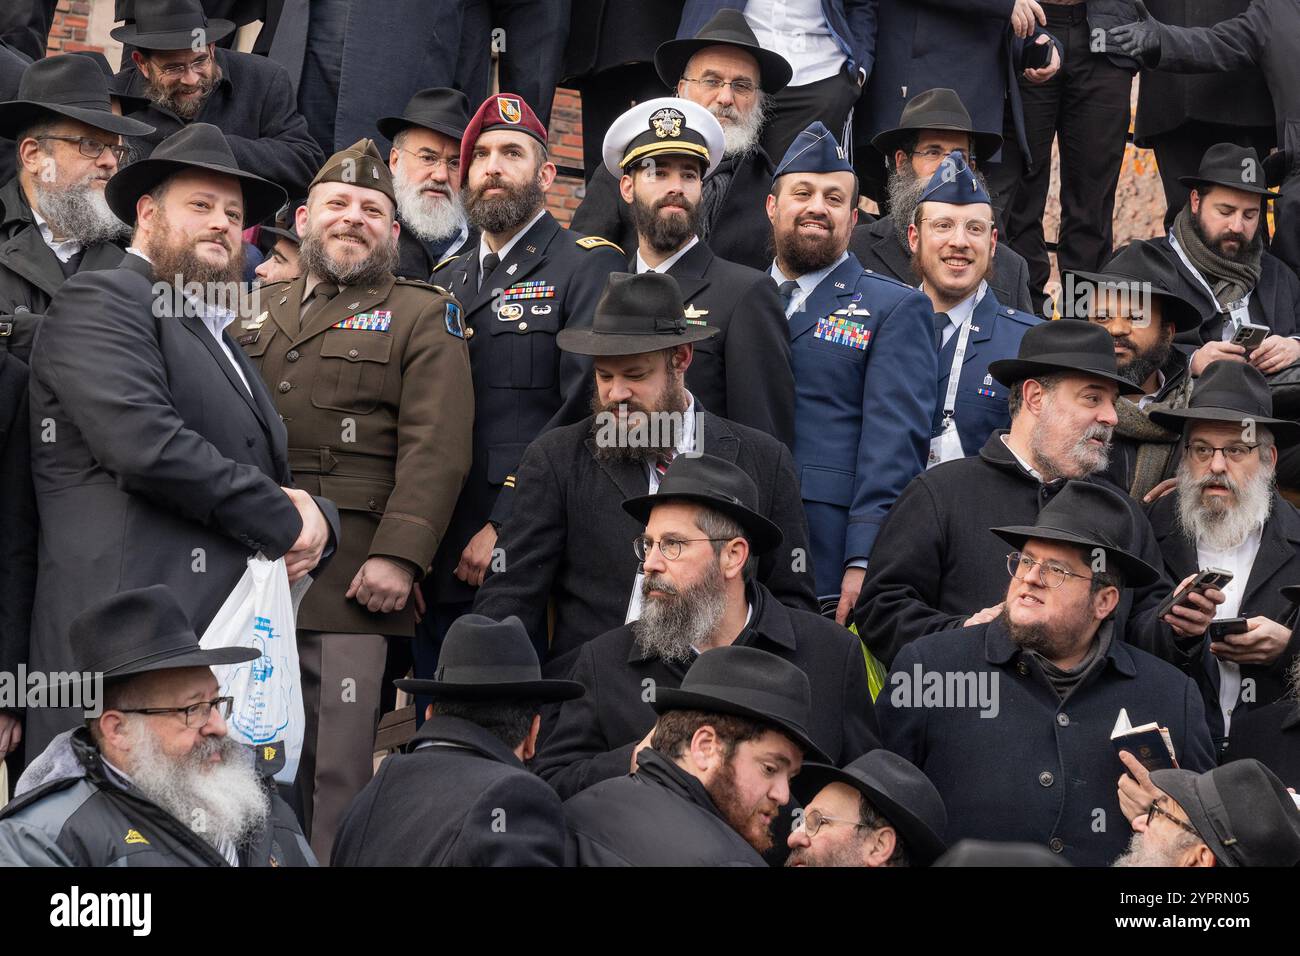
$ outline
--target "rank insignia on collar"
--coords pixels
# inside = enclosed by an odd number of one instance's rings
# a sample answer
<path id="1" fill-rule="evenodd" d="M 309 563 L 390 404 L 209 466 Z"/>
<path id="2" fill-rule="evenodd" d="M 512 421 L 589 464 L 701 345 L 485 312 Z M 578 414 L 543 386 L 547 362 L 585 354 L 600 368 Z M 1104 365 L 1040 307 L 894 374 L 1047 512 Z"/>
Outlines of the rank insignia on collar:
<path id="1" fill-rule="evenodd" d="M 837 281 L 834 283 L 834 287 L 840 289 L 844 289 L 845 285 L 843 282 Z"/>
<path id="2" fill-rule="evenodd" d="M 263 311 L 253 319 L 247 320 L 241 323 L 242 327 L 247 330 L 251 330 L 260 329 L 267 319 L 269 314 L 267 311 Z"/>
<path id="3" fill-rule="evenodd" d="M 506 271 L 508 275 L 513 275 L 517 270 L 517 263 L 512 263 L 507 269 Z"/>
<path id="4" fill-rule="evenodd" d="M 537 249 L 535 245 L 530 244 L 525 247 L 527 252 L 531 254 L 536 253 Z"/>
<path id="5" fill-rule="evenodd" d="M 696 319 L 709 314 L 709 310 L 697 310 L 693 303 L 684 310 L 684 317 L 689 320 Z"/>

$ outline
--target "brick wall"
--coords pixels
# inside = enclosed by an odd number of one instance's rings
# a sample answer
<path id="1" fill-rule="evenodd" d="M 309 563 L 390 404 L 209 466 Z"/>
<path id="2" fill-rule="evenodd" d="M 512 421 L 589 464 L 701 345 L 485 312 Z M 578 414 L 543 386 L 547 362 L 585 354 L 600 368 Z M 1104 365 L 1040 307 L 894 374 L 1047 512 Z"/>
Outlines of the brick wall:
<path id="1" fill-rule="evenodd" d="M 572 89 L 558 88 L 553 102 L 550 124 L 548 129 L 551 158 L 559 165 L 581 169 L 583 165 L 581 112 L 579 95 Z M 548 209 L 561 223 L 567 226 L 585 193 L 585 187 L 581 178 L 561 176 L 556 181 L 548 193 Z"/>
<path id="2" fill-rule="evenodd" d="M 49 53 L 70 52 L 90 50 L 104 52 L 104 48 L 91 42 L 90 32 L 90 17 L 93 4 L 91 0 L 58 0 L 55 15 L 49 37 L 48 46 Z"/>

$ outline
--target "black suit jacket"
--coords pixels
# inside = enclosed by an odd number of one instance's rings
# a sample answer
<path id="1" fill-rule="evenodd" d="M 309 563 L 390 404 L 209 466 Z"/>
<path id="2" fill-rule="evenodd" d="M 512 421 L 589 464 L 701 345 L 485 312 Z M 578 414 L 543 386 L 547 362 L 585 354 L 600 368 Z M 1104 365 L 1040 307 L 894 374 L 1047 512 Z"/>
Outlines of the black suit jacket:
<path id="1" fill-rule="evenodd" d="M 68 643 L 69 624 L 83 609 L 121 590 L 157 584 L 170 585 L 198 634 L 205 630 L 256 551 L 277 559 L 291 547 L 302 529 L 301 517 L 280 486 L 291 484 L 284 427 L 257 372 L 226 331 L 223 337 L 249 388 L 200 318 L 178 314 L 168 295 L 155 297 L 152 267 L 136 255 L 126 255 L 120 268 L 76 275 L 64 284 L 39 330 L 30 379 L 32 469 L 42 530 L 30 666 L 49 671 L 79 668 Z M 77 711 L 42 709 L 29 712 L 29 755 L 39 754 L 53 735 L 79 722 Z M 331 502 L 316 499 L 338 538 L 338 514 Z"/>
<path id="2" fill-rule="evenodd" d="M 1251 758 L 1258 759 L 1277 775 L 1287 787 L 1300 789 L 1300 706 L 1293 699 L 1283 699 L 1269 705 L 1246 712 L 1233 720 L 1231 739 L 1223 761 Z"/>
<path id="3" fill-rule="evenodd" d="M 554 599 L 555 613 L 551 658 L 567 654 L 624 621 L 638 566 L 631 542 L 645 527 L 622 509 L 623 500 L 648 493 L 648 477 L 642 464 L 598 462 L 589 418 L 548 432 L 531 444 L 519 466 L 512 514 L 501 529 L 498 545 L 505 557 L 505 570 L 488 575 L 475 601 L 475 611 L 497 619 L 513 614 L 522 618 L 537 647 L 547 646 L 547 600 Z M 795 573 L 792 552 L 808 553 L 808 532 L 792 457 L 787 448 L 771 436 L 704 412 L 697 403 L 697 448 L 740 465 L 759 489 L 759 511 L 781 527 L 785 539 L 779 550 L 760 559 L 757 574 L 785 604 L 815 612 L 816 608 L 811 565 Z"/>
<path id="4" fill-rule="evenodd" d="M 401 230 L 399 237 L 399 262 L 394 274 L 428 283 L 436 268 L 449 259 L 468 249 L 477 249 L 480 235 L 477 229 L 470 225 L 466 240 L 452 248 L 457 236 L 435 243 L 431 243 L 419 237 L 399 215 Z"/>
<path id="5" fill-rule="evenodd" d="M 342 823 L 330 862 L 336 866 L 504 866 L 519 867 L 560 866 L 563 861 L 565 830 L 561 799 L 542 781 L 530 773 L 502 741 L 478 725 L 458 717 L 436 716 L 425 722 L 402 754 L 386 757 L 375 776 L 355 798 Z"/>

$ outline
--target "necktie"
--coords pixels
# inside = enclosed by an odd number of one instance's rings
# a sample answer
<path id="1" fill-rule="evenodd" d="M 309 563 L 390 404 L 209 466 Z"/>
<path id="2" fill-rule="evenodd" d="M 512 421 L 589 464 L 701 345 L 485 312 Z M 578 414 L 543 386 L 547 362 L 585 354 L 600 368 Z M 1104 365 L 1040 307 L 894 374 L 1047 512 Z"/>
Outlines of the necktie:
<path id="1" fill-rule="evenodd" d="M 944 344 L 943 338 L 944 332 L 950 325 L 950 316 L 945 312 L 935 312 L 933 318 L 937 347 L 942 348 Z"/>
<path id="2" fill-rule="evenodd" d="M 328 307 L 330 303 L 340 290 L 338 286 L 328 282 L 321 282 L 314 289 L 306 306 L 300 314 L 300 330 L 307 327 L 309 323 Z"/>
<path id="3" fill-rule="evenodd" d="M 489 275 L 496 269 L 500 262 L 500 257 L 495 253 L 490 253 L 484 257 L 482 261 L 479 279 L 479 289 L 481 290 L 484 282 Z"/>
<path id="4" fill-rule="evenodd" d="M 659 481 L 662 482 L 671 463 L 673 457 L 671 452 L 658 456 L 655 461 L 654 466 Z"/>
<path id="5" fill-rule="evenodd" d="M 799 287 L 797 280 L 787 280 L 779 284 L 778 291 L 782 299 L 783 307 L 788 314 L 792 299 Z"/>

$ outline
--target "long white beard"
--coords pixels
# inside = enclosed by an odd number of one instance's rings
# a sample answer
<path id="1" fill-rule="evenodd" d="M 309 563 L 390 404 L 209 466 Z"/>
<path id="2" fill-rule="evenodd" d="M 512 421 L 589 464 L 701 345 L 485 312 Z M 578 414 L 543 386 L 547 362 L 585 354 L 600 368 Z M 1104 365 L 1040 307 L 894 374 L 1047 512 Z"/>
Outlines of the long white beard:
<path id="1" fill-rule="evenodd" d="M 86 246 L 121 238 L 129 234 L 128 227 L 115 216 L 107 204 L 103 189 L 90 185 L 97 176 L 92 173 L 76 183 L 64 186 L 48 186 L 37 180 L 35 184 L 36 202 L 40 212 L 60 238 L 74 240 Z"/>
<path id="2" fill-rule="evenodd" d="M 404 223 L 421 239 L 432 242 L 459 234 L 466 221 L 465 211 L 459 193 L 454 189 L 440 196 L 423 190 L 421 184 L 411 183 L 400 168 L 393 178 L 399 213 Z"/>
<path id="3" fill-rule="evenodd" d="M 1191 478 L 1185 458 L 1177 470 L 1178 515 L 1181 528 L 1200 546 L 1214 550 L 1228 550 L 1240 546 L 1252 532 L 1261 527 L 1271 512 L 1275 472 L 1273 467 L 1262 465 L 1246 482 L 1238 483 L 1224 475 L 1218 476 L 1208 473 L 1199 480 Z M 1234 492 L 1236 500 L 1232 504 L 1217 498 L 1209 499 L 1209 504 L 1203 503 L 1201 491 L 1208 485 L 1222 484 Z"/>

